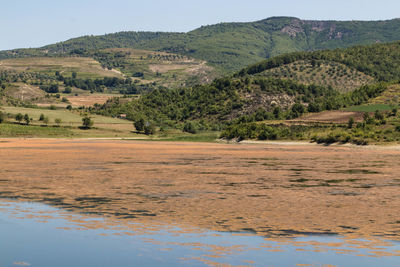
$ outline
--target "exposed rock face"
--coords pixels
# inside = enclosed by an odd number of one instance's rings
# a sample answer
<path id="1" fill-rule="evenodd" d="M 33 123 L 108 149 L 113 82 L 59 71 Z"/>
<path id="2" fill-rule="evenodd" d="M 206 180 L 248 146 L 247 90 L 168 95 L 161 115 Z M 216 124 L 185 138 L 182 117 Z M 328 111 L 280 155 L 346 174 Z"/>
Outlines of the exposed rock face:
<path id="1" fill-rule="evenodd" d="M 282 32 L 287 34 L 292 37 L 296 37 L 298 33 L 304 33 L 304 22 L 299 19 L 293 19 L 291 23 L 283 28 L 281 31 Z"/>
<path id="2" fill-rule="evenodd" d="M 296 37 L 300 34 L 305 34 L 306 30 L 305 29 L 309 27 L 310 27 L 311 31 L 311 33 L 320 33 L 326 31 L 328 31 L 328 38 L 331 39 L 342 39 L 342 38 L 344 34 L 336 29 L 337 27 L 335 23 L 334 22 L 324 21 L 318 21 L 306 20 L 294 19 L 289 23 L 291 24 L 287 25 L 281 29 L 281 32 L 287 34 L 291 37 Z"/>

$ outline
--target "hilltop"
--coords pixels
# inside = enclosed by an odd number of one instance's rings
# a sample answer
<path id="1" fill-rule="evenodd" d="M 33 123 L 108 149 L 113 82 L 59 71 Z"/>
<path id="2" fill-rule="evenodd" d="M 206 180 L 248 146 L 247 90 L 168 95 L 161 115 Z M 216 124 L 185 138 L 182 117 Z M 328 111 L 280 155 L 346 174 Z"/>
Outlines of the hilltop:
<path id="1" fill-rule="evenodd" d="M 390 42 L 400 40 L 400 20 L 396 19 L 384 21 L 319 21 L 303 20 L 291 17 L 273 17 L 259 21 L 244 23 L 222 23 L 214 25 L 205 26 L 186 33 L 152 32 L 122 32 L 98 36 L 85 36 L 36 49 L 23 49 L 0 52 L 0 58 L 31 56 L 50 56 L 81 55 L 90 56 L 93 51 L 109 48 L 132 48 L 173 53 L 205 61 L 224 72 L 235 71 L 261 60 L 290 52 L 340 48 L 360 45 Z"/>

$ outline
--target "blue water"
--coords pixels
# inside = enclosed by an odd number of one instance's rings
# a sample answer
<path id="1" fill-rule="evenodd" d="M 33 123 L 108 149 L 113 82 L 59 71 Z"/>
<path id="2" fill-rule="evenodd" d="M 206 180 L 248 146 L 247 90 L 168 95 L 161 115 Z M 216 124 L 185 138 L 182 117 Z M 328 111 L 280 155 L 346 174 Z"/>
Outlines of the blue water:
<path id="1" fill-rule="evenodd" d="M 198 229 L 187 229 L 158 225 L 154 222 L 147 224 L 133 224 L 135 231 L 122 225 L 108 225 L 108 219 L 92 217 L 69 213 L 43 204 L 0 200 L 0 267 L 23 266 L 56 267 L 73 267 L 108 266 L 112 267 L 145 266 L 203 266 L 224 264 L 254 266 L 296 266 L 296 264 L 308 264 L 312 266 L 321 266 L 329 264 L 337 266 L 400 266 L 400 243 L 389 241 L 383 244 L 368 240 L 352 240 L 348 242 L 342 237 L 313 236 L 292 239 L 270 240 L 256 235 L 216 232 Z M 370 248 L 359 248 L 353 243 L 370 244 Z M 386 256 L 377 256 L 376 251 L 391 253 Z M 331 242 L 343 244 L 340 246 L 328 246 Z M 308 242 L 319 242 L 312 244 Z"/>

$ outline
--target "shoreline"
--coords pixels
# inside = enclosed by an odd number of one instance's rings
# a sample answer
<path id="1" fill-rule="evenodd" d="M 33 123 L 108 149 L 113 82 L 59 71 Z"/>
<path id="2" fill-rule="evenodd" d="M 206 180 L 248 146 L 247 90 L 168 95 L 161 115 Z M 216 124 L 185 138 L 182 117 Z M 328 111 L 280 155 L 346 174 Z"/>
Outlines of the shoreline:
<path id="1" fill-rule="evenodd" d="M 400 143 L 386 143 L 362 145 L 358 145 L 346 143 L 319 144 L 315 142 L 300 140 L 268 140 L 264 141 L 258 140 L 243 140 L 239 142 L 230 140 L 216 139 L 212 141 L 178 140 L 170 140 L 174 137 L 168 138 L 159 138 L 137 137 L 53 137 L 0 137 L 0 143 L 4 140 L 16 141 L 21 140 L 62 140 L 69 141 L 67 140 L 96 141 L 130 141 L 153 142 L 187 143 L 202 143 L 217 144 L 240 145 L 260 145 L 283 146 L 305 146 L 328 147 L 341 147 L 366 149 L 379 150 L 383 149 L 400 150 Z"/>

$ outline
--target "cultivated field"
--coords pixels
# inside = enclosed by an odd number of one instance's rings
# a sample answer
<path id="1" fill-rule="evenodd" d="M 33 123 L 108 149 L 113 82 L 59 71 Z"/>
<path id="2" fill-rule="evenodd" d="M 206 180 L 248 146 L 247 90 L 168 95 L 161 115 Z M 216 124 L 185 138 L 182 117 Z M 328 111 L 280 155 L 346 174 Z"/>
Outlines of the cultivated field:
<path id="1" fill-rule="evenodd" d="M 112 94 L 93 94 L 83 93 L 85 94 L 73 95 L 65 95 L 69 102 L 73 107 L 79 107 L 83 106 L 88 107 L 92 106 L 97 103 L 98 104 L 102 104 L 106 103 L 107 100 L 113 97 L 119 97 L 122 95 Z"/>
<path id="2" fill-rule="evenodd" d="M 143 84 L 155 82 L 167 87 L 172 87 L 181 86 L 189 82 L 207 83 L 213 80 L 218 75 L 214 69 L 207 65 L 205 61 L 198 60 L 180 55 L 171 53 L 161 52 L 124 48 L 114 48 L 100 51 L 109 57 L 115 57 L 117 54 L 119 59 L 118 63 L 120 70 L 129 77 L 137 75 L 134 73 L 143 73 L 144 77 L 138 77 L 137 80 L 140 84 Z"/>
<path id="3" fill-rule="evenodd" d="M 86 114 L 80 114 L 79 111 L 71 111 L 64 109 L 59 109 L 53 110 L 47 109 L 12 107 L 1 107 L 0 111 L 8 114 L 12 117 L 7 119 L 9 123 L 4 123 L 0 124 L 0 136 L 7 137 L 19 136 L 34 137 L 46 137 L 50 136 L 65 137 L 138 137 L 138 135 L 133 132 L 134 128 L 131 121 L 121 119 L 95 115 L 89 115 L 94 122 L 94 127 L 89 130 L 80 129 L 79 127 L 82 126 L 82 117 Z M 14 118 L 17 113 L 28 114 L 32 120 L 29 126 L 16 124 Z M 39 120 L 41 114 L 49 118 L 48 126 L 45 126 L 44 122 Z M 56 127 L 55 119 L 61 119 L 60 127 Z"/>
<path id="4" fill-rule="evenodd" d="M 98 214 L 131 222 L 162 222 L 174 225 L 193 226 L 221 231 L 250 231 L 259 235 L 273 237 L 312 234 L 339 234 L 355 238 L 381 237 L 400 240 L 400 224 L 399 167 L 400 147 L 345 147 L 341 146 L 325 147 L 310 145 L 261 145 L 243 144 L 239 145 L 163 142 L 64 140 L 26 140 L 6 139 L 1 142 L 0 158 L 0 197 L 43 202 L 73 211 Z"/>
<path id="5" fill-rule="evenodd" d="M 310 61 L 299 61 L 280 67 L 271 69 L 263 72 L 261 75 L 270 77 L 291 79 L 304 84 L 315 84 L 328 87 L 329 86 L 341 92 L 348 92 L 356 89 L 363 85 L 374 83 L 374 78 L 340 63 L 326 62 L 319 62 L 319 64 L 314 64 Z"/>
<path id="6" fill-rule="evenodd" d="M 325 112 L 307 114 L 303 116 L 300 118 L 292 120 L 292 122 L 310 122 L 331 123 L 347 123 L 351 117 L 353 117 L 355 121 L 362 121 L 363 119 L 363 112 L 347 111 L 323 111 Z"/>
<path id="7" fill-rule="evenodd" d="M 65 76 L 71 76 L 72 72 L 78 72 L 80 78 L 89 78 L 112 77 L 116 77 L 123 78 L 123 76 L 120 72 L 113 70 L 108 70 L 101 67 L 100 63 L 90 58 L 82 57 L 35 57 L 33 58 L 24 58 L 6 59 L 0 61 L 0 70 L 9 70 L 18 71 L 46 73 L 47 74 L 54 75 L 55 71 L 58 71 Z"/>

